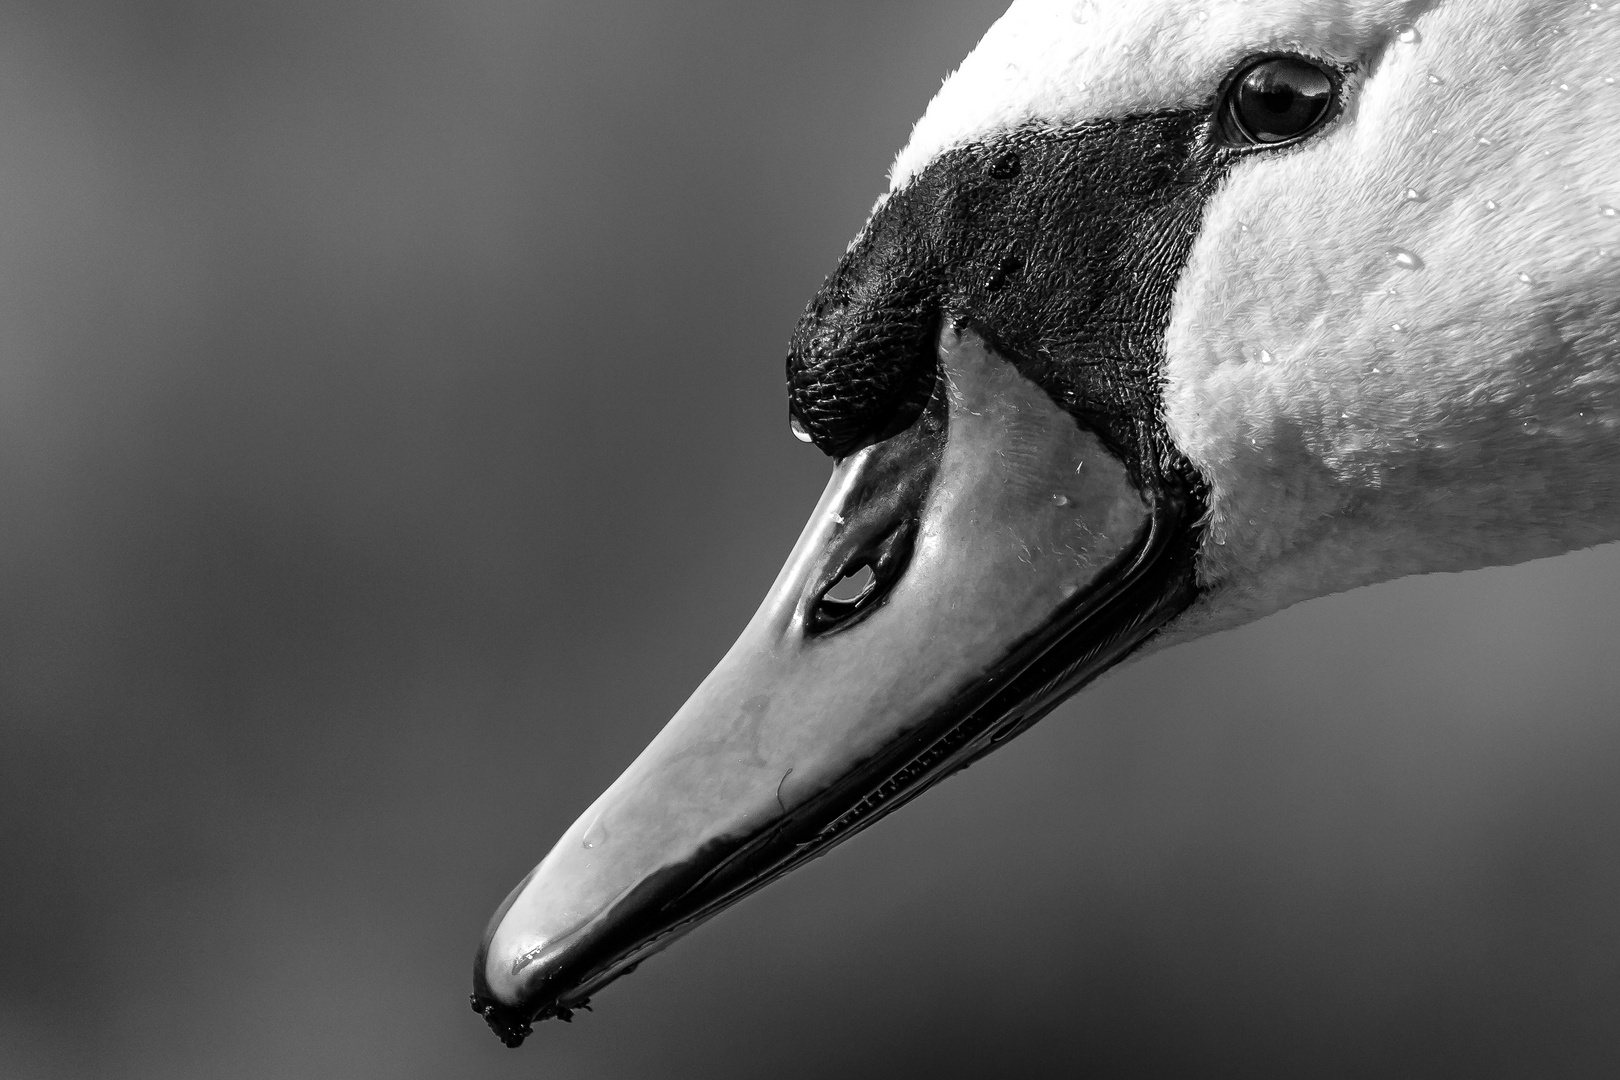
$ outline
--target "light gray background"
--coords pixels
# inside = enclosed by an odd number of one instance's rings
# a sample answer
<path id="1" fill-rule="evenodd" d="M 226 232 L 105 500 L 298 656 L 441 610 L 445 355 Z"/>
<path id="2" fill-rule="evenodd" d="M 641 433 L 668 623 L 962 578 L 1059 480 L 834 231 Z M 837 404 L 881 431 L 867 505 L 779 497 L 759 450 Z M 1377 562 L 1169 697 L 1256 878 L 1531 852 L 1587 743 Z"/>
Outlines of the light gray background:
<path id="1" fill-rule="evenodd" d="M 1320 602 L 1119 671 L 981 766 L 718 920 L 598 998 L 598 1011 L 508 1053 L 465 1006 L 472 950 L 493 906 L 676 708 L 746 621 L 808 513 L 829 466 L 788 436 L 780 361 L 794 320 L 881 190 L 885 167 L 939 81 L 996 15 L 1000 0 L 855 2 L 7 0 L 0 26 L 0 1077 L 34 1078 L 416 1077 L 1593 1076 L 1620 1051 L 1620 606 L 1620 552 L 1612 549 L 1507 571 L 1411 581 Z"/>

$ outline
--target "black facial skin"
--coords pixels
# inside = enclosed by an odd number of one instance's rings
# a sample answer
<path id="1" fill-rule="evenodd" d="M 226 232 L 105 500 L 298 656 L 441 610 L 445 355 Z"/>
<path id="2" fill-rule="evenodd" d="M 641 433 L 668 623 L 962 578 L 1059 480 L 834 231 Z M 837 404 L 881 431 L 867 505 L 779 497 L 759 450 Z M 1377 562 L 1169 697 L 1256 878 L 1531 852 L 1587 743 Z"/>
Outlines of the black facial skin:
<path id="1" fill-rule="evenodd" d="M 755 836 L 730 842 L 646 885 L 657 897 L 601 931 L 599 943 L 520 1008 L 499 1004 L 487 990 L 479 956 L 472 1003 L 509 1046 L 520 1043 L 535 1019 L 561 1017 L 679 933 L 827 849 L 1036 722 L 1091 679 L 1124 658 L 1198 597 L 1195 562 L 1205 508 L 1202 479 L 1173 443 L 1163 422 L 1164 340 L 1174 291 L 1198 233 L 1205 205 L 1233 164 L 1255 147 L 1236 145 L 1222 134 L 1222 95 L 1207 108 L 1098 121 L 1063 129 L 1029 127 L 946 152 L 882 205 L 810 305 L 792 340 L 787 366 L 791 413 L 819 448 L 838 459 L 877 443 L 877 474 L 910 478 L 872 497 L 922 505 L 946 434 L 936 350 L 943 324 L 973 329 L 1120 458 L 1150 509 L 1150 519 L 1131 548 L 1037 632 L 1009 645 L 1004 660 L 926 723 Z M 871 602 L 905 569 L 910 537 L 898 535 Z M 862 613 L 835 610 L 808 631 L 833 633 Z M 880 553 L 877 541 L 827 582 Z"/>
<path id="2" fill-rule="evenodd" d="M 793 339 L 787 365 L 791 411 L 819 448 L 838 458 L 903 428 L 916 417 L 933 384 L 937 333 L 943 319 L 970 326 L 1116 452 L 1140 484 L 1166 479 L 1193 485 L 1193 474 L 1171 444 L 1162 422 L 1163 341 L 1175 286 L 1198 231 L 1204 205 L 1240 152 L 1222 144 L 1206 111 L 1169 113 L 1095 122 L 1064 130 L 1024 129 L 945 153 L 881 207 L 810 306 Z"/>

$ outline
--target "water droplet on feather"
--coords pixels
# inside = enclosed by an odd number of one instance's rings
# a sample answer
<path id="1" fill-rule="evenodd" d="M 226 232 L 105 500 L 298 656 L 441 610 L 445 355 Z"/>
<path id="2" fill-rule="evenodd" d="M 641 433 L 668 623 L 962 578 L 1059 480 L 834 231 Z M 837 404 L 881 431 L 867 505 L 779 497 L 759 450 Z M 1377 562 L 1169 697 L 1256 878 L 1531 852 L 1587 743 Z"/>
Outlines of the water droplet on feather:
<path id="1" fill-rule="evenodd" d="M 1425 265 L 1423 261 L 1416 253 L 1400 247 L 1393 247 L 1388 249 L 1388 253 L 1395 265 L 1404 269 L 1413 271 L 1422 269 Z"/>

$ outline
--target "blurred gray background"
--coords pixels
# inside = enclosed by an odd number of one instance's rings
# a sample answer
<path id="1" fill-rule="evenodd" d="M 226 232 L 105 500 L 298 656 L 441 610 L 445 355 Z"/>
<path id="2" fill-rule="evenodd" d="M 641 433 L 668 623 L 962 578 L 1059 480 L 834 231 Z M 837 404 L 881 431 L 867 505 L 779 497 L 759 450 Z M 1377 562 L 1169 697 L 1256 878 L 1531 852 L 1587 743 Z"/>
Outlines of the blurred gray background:
<path id="1" fill-rule="evenodd" d="M 493 906 L 695 687 L 754 609 L 818 493 L 829 465 L 788 435 L 780 361 L 794 320 L 882 188 L 884 169 L 939 82 L 999 11 L 1001 1 L 514 0 L 5 0 L 0 33 L 0 1078 L 434 1077 L 1593 1076 L 1620 1059 L 1620 552 L 1610 549 L 1505 571 L 1414 580 L 1309 604 L 1252 627 L 1156 656 L 1107 678 L 1007 750 L 698 932 L 598 998 L 596 1011 L 507 1052 L 465 1006 L 473 948 Z"/>

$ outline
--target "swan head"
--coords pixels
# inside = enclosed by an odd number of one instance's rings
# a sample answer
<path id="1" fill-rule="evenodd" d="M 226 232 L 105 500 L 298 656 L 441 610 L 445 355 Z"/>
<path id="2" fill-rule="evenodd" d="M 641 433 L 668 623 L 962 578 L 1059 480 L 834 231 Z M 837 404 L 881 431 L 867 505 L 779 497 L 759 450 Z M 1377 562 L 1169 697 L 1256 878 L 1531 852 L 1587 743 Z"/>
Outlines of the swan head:
<path id="1" fill-rule="evenodd" d="M 725 658 L 645 751 L 581 817 L 495 913 L 475 962 L 473 1005 L 511 1046 L 540 1018 L 562 1016 L 694 925 L 857 831 L 1026 728 L 1107 668 L 1144 650 L 1256 618 L 1302 599 L 1398 576 L 1518 561 L 1620 538 L 1620 126 L 1620 6 L 1511 0 L 1215 0 L 1191 6 L 1169 0 L 1018 0 L 940 91 L 894 164 L 889 189 L 798 325 L 787 364 L 793 430 L 834 459 L 832 480 L 762 607 Z"/>

